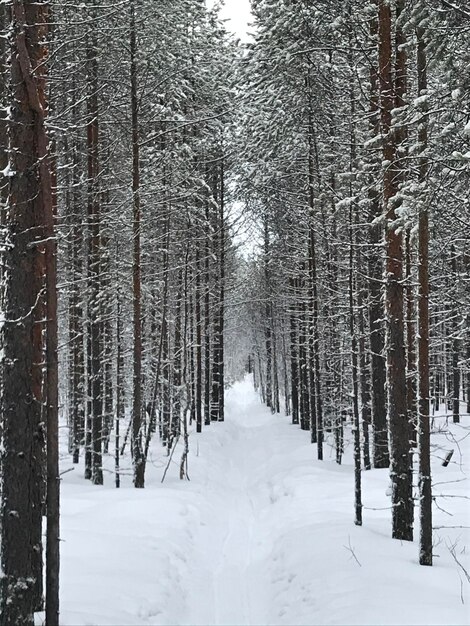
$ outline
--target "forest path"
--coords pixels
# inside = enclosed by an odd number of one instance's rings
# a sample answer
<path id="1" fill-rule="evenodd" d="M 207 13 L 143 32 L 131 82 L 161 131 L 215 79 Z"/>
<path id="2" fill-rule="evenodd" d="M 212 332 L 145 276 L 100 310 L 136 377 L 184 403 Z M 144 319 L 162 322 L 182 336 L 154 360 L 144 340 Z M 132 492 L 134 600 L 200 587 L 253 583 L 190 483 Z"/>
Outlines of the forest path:
<path id="1" fill-rule="evenodd" d="M 201 562 L 194 564 L 194 572 L 207 571 L 209 579 L 204 587 L 205 592 L 197 586 L 190 598 L 190 616 L 194 624 L 243 625 L 268 623 L 267 611 L 270 585 L 269 574 L 265 567 L 267 543 L 260 516 L 264 503 L 263 493 L 268 487 L 263 471 L 266 467 L 272 450 L 272 415 L 262 403 L 248 379 L 228 392 L 225 429 L 230 431 L 230 435 L 220 442 L 220 465 L 217 478 L 221 488 L 211 504 L 214 509 L 210 522 L 205 525 L 199 535 Z M 216 423 L 212 428 L 221 428 Z M 201 609 L 203 614 L 196 618 Z"/>
<path id="2" fill-rule="evenodd" d="M 95 487 L 83 479 L 83 466 L 72 468 L 67 451 L 67 431 L 63 428 L 62 497 L 61 626 L 254 626 L 410 624 L 469 624 L 468 603 L 464 605 L 459 594 L 468 594 L 447 546 L 457 544 L 459 558 L 468 572 L 470 535 L 465 529 L 443 529 L 449 522 L 448 515 L 435 510 L 437 557 L 433 568 L 418 567 L 416 543 L 396 542 L 390 538 L 390 503 L 386 493 L 389 481 L 387 469 L 364 472 L 364 527 L 353 526 L 353 476 L 351 434 L 347 428 L 344 465 L 337 466 L 328 436 L 323 463 L 315 460 L 315 449 L 308 436 L 283 415 L 272 415 L 259 399 L 248 376 L 226 392 L 226 422 L 209 425 L 198 435 L 191 426 L 188 482 L 179 480 L 181 441 L 177 446 L 163 484 L 161 478 L 170 460 L 157 438 L 152 443 L 144 490 L 133 489 L 131 458 L 122 458 L 122 489 L 113 488 L 113 454 L 105 457 L 105 487 Z M 433 455 L 433 477 L 453 497 L 444 504 L 457 520 L 468 519 L 466 470 L 463 463 L 470 455 L 469 420 L 432 436 L 444 450 L 458 442 L 462 455 L 446 468 L 442 468 L 439 454 Z"/>

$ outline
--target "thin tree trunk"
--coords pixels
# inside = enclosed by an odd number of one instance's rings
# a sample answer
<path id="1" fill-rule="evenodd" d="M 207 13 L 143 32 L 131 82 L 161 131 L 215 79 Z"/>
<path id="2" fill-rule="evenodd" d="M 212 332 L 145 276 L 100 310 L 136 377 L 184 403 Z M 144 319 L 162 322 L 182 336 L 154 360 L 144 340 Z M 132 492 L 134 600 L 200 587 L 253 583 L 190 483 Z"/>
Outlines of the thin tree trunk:
<path id="1" fill-rule="evenodd" d="M 161 330 L 162 351 L 161 352 L 161 365 L 162 379 L 160 387 L 160 393 L 162 432 L 162 445 L 167 447 L 168 454 L 170 453 L 172 445 L 171 426 L 171 407 L 170 354 L 170 344 L 169 315 L 168 308 L 166 305 L 163 310 Z M 165 302 L 168 298 L 169 272 L 169 263 L 168 246 L 165 246 L 163 258 L 163 270 L 165 274 Z"/>
<path id="2" fill-rule="evenodd" d="M 414 301 L 413 292 L 412 259 L 413 252 L 410 229 L 407 229 L 405 241 L 406 277 L 406 311 L 407 375 L 407 405 L 410 427 L 410 439 L 413 446 L 417 446 L 417 409 L 416 386 L 416 380 L 415 327 Z"/>
<path id="3" fill-rule="evenodd" d="M 423 202 L 420 207 L 418 230 L 418 253 L 419 259 L 418 270 L 418 361 L 419 451 L 420 528 L 420 538 L 419 561 L 421 565 L 432 565 L 432 493 L 430 451 L 429 364 L 429 221 L 426 197 Z M 426 104 L 418 127 L 418 140 L 420 152 L 419 177 L 421 183 L 426 184 L 428 172 L 428 160 L 426 154 L 428 139 L 428 114 Z M 418 46 L 417 57 L 418 79 L 418 96 L 427 93 L 427 66 L 425 32 L 423 26 L 418 26 L 417 31 Z"/>
<path id="4" fill-rule="evenodd" d="M 74 173 L 77 168 L 74 149 L 74 166 L 72 202 L 73 223 L 71 235 L 72 261 L 69 314 L 70 322 L 69 328 L 70 332 L 69 340 L 71 345 L 70 402 L 72 435 L 73 439 L 72 443 L 73 463 L 79 464 L 80 448 L 84 443 L 85 423 L 85 368 L 83 342 L 84 331 L 83 320 L 83 312 L 79 284 L 82 277 L 82 261 L 81 257 L 82 247 L 82 227 L 78 225 L 79 205 L 76 190 L 78 186 L 78 176 Z"/>
<path id="5" fill-rule="evenodd" d="M 131 66 L 131 100 L 132 122 L 132 146 L 133 168 L 132 184 L 133 200 L 133 327 L 134 333 L 133 356 L 133 399 L 132 422 L 132 445 L 134 469 L 134 487 L 139 488 L 145 487 L 145 464 L 142 446 L 142 346 L 141 263 L 141 214 L 140 191 L 140 162 L 138 102 L 137 83 L 137 40 L 135 16 L 135 0 L 130 1 L 130 44 Z"/>
<path id="6" fill-rule="evenodd" d="M 223 271 L 222 264 L 224 256 L 222 248 L 224 240 L 223 231 L 224 227 L 223 218 L 220 207 L 222 200 L 221 196 L 223 189 L 223 184 L 222 180 L 223 172 L 223 168 L 221 165 L 220 172 L 220 195 L 218 195 L 218 180 L 215 176 L 214 185 L 214 196 L 218 204 L 219 210 L 215 220 L 214 251 L 217 261 L 216 265 L 215 296 L 214 330 L 213 345 L 212 380 L 211 401 L 211 421 L 220 421 L 220 414 L 222 378 L 223 338 L 222 329 L 223 325 L 222 276 Z"/>
<path id="7" fill-rule="evenodd" d="M 175 306 L 174 329 L 173 364 L 173 381 L 172 379 L 173 393 L 172 422 L 171 428 L 173 440 L 180 435 L 181 415 L 181 397 L 182 375 L 182 307 L 183 285 L 183 272 L 180 268 L 178 275 L 178 282 Z"/>
<path id="8" fill-rule="evenodd" d="M 201 307 L 201 265 L 200 258 L 199 243 L 197 243 L 196 256 L 196 270 L 195 305 L 196 346 L 196 360 L 195 383 L 196 422 L 196 429 L 198 433 L 202 432 L 202 330 Z"/>
<path id="9" fill-rule="evenodd" d="M 183 317 L 184 319 L 182 326 L 182 367 L 181 384 L 186 390 L 186 406 L 183 407 L 182 424 L 182 430 L 184 447 L 180 463 L 180 481 L 186 477 L 189 481 L 188 470 L 189 441 L 188 420 L 188 415 L 193 400 L 191 386 L 191 380 L 188 376 L 188 363 L 191 364 L 190 357 L 190 351 L 188 348 L 188 333 L 191 316 L 191 310 L 189 294 L 188 281 L 190 267 L 189 258 L 189 245 L 186 246 L 184 269 L 184 280 L 182 286 Z"/>
<path id="10" fill-rule="evenodd" d="M 226 244 L 225 221 L 225 168 L 224 159 L 222 158 L 220 166 L 220 190 L 219 211 L 220 233 L 220 279 L 219 302 L 219 398 L 219 422 L 225 421 L 225 364 L 224 360 L 225 356 L 225 338 L 224 334 L 225 330 L 225 311 L 226 269 L 225 265 L 226 261 L 226 253 L 225 248 Z"/>
<path id="11" fill-rule="evenodd" d="M 375 155 L 372 160 L 375 165 L 373 175 L 369 177 L 368 184 L 369 216 L 369 228 L 370 246 L 368 263 L 369 285 L 369 304 L 368 308 L 371 358 L 371 380 L 373 440 L 373 463 L 375 468 L 389 468 L 389 449 L 385 386 L 386 378 L 386 371 L 384 355 L 385 341 L 385 335 L 383 326 L 382 287 L 383 264 L 380 243 L 382 239 L 382 227 L 378 220 L 382 214 L 382 205 L 379 193 L 376 188 L 376 182 L 380 165 Z M 380 135 L 380 108 L 378 68 L 371 64 L 370 75 L 370 130 L 373 137 Z M 370 40 L 376 42 L 378 35 L 378 21 L 377 16 L 378 0 L 372 0 L 375 9 L 370 20 Z"/>
<path id="12" fill-rule="evenodd" d="M 58 409 L 59 403 L 58 388 L 59 384 L 58 369 L 57 269 L 57 242 L 55 228 L 55 220 L 57 212 L 57 199 L 56 195 L 57 181 L 55 161 L 41 159 L 41 176 L 46 189 L 51 189 L 51 193 L 46 195 L 45 207 L 46 253 L 46 310 L 47 314 L 46 335 L 46 361 L 47 365 L 46 386 L 47 407 L 46 411 L 47 427 L 47 476 L 46 509 L 47 522 L 46 537 L 46 596 L 45 600 L 46 626 L 59 626 L 59 581 L 60 559 L 60 483 L 59 460 L 59 422 Z M 43 147 L 40 153 L 47 154 L 47 138 L 44 130 L 42 136 Z"/>
<path id="13" fill-rule="evenodd" d="M 290 287 L 291 309 L 289 314 L 290 330 L 290 357 L 291 379 L 291 391 L 292 413 L 292 424 L 299 424 L 299 391 L 300 383 L 299 378 L 298 355 L 298 312 L 296 307 L 297 301 L 296 280 L 290 277 Z"/>
<path id="14" fill-rule="evenodd" d="M 355 524 L 361 526 L 362 522 L 361 443 L 361 437 L 359 401 L 359 381 L 357 328 L 355 310 L 355 292 L 357 286 L 354 279 L 355 271 L 354 262 L 357 256 L 354 249 L 356 243 L 355 226 L 358 218 L 354 214 L 354 209 L 358 210 L 353 201 L 354 191 L 352 180 L 349 184 L 349 195 L 350 199 L 349 212 L 349 274 L 348 278 L 349 296 L 349 329 L 351 337 L 352 390 L 354 437 L 354 461 L 355 493 Z M 348 61 L 350 72 L 350 91 L 349 95 L 350 105 L 350 172 L 354 171 L 356 163 L 356 141 L 354 125 L 356 114 L 354 87 L 354 75 L 352 55 L 352 39 L 351 32 L 349 32 L 349 42 Z M 351 6 L 348 2 L 347 13 L 350 21 L 351 15 Z M 359 310 L 359 316 L 363 311 Z"/>
<path id="15" fill-rule="evenodd" d="M 266 370 L 266 404 L 269 408 L 273 409 L 273 388 L 272 381 L 273 377 L 272 373 L 273 369 L 272 348 L 272 314 L 270 298 L 271 294 L 270 289 L 270 270 L 269 265 L 270 243 L 269 229 L 266 215 L 264 221 L 264 267 L 265 289 L 265 318 L 264 322 L 265 330 Z"/>
<path id="16" fill-rule="evenodd" d="M 452 403 L 453 423 L 460 423 L 460 398 L 461 376 L 459 363 L 460 357 L 460 317 L 456 308 L 453 313 L 452 331 L 453 335 L 451 352 L 452 356 Z M 456 281 L 458 274 L 457 257 L 455 247 L 452 243 L 450 249 L 452 275 Z"/>
<path id="17" fill-rule="evenodd" d="M 98 112 L 98 68 L 96 55 L 95 34 L 89 34 L 87 45 L 87 75 L 89 91 L 87 102 L 88 122 L 87 126 L 88 172 L 88 256 L 89 298 L 88 314 L 89 334 L 88 342 L 89 352 L 88 358 L 89 362 L 89 419 L 88 432 L 89 438 L 87 466 L 86 471 L 91 472 L 91 479 L 94 485 L 103 485 L 102 458 L 102 414 L 101 379 L 102 375 L 101 364 L 101 323 L 99 317 L 99 308 L 101 287 L 100 282 L 100 212 L 98 182 L 99 168 L 99 135 Z"/>
<path id="18" fill-rule="evenodd" d="M 278 360 L 277 353 L 278 355 L 277 344 L 276 327 L 274 317 L 273 306 L 271 302 L 271 318 L 273 325 L 272 339 L 273 375 L 273 411 L 278 414 L 280 413 L 279 380 L 278 364 Z"/>
<path id="19" fill-rule="evenodd" d="M 119 289 L 116 300 L 116 345 L 117 349 L 116 354 L 116 397 L 115 408 L 116 412 L 115 423 L 115 484 L 116 488 L 120 488 L 120 429 L 121 421 L 124 417 L 125 410 L 123 400 L 123 395 L 124 373 L 123 375 L 124 361 L 122 352 L 121 309 L 121 295 Z"/>
<path id="20" fill-rule="evenodd" d="M 312 419 L 310 402 L 311 398 L 309 391 L 309 372 L 307 356 L 307 336 L 308 328 L 307 307 L 303 293 L 305 289 L 304 280 L 300 278 L 297 281 L 297 292 L 299 295 L 299 367 L 300 389 L 300 426 L 302 430 L 307 430 L 311 429 L 313 440 L 313 433 L 316 432 L 316 420 Z M 300 272 L 303 274 L 305 268 L 302 263 Z"/>
<path id="21" fill-rule="evenodd" d="M 311 316 L 311 331 L 313 341 L 311 345 L 312 349 L 313 378 L 312 382 L 314 389 L 311 390 L 313 406 L 310 407 L 312 420 L 314 419 L 316 424 L 317 460 L 323 460 L 323 442 L 324 438 L 323 425 L 323 407 L 320 376 L 320 358 L 319 353 L 320 347 L 318 321 L 319 315 L 317 269 L 317 259 L 316 242 L 314 226 L 315 211 L 314 202 L 314 171 L 316 163 L 318 182 L 321 187 L 319 162 L 315 134 L 313 111 L 310 88 L 310 80 L 308 80 L 309 98 L 308 143 L 309 147 L 308 158 L 308 188 L 309 210 L 309 274 L 310 290 L 309 305 Z"/>
<path id="22" fill-rule="evenodd" d="M 363 307 L 365 299 L 361 289 L 359 289 L 357 301 L 359 321 L 358 327 L 359 337 L 358 343 L 359 355 L 360 386 L 362 414 L 363 444 L 364 470 L 371 470 L 370 443 L 370 429 L 371 419 L 370 396 L 370 391 L 369 370 L 367 362 Z"/>
<path id="23" fill-rule="evenodd" d="M 286 341 L 286 333 L 283 329 L 287 326 L 284 318 L 282 326 L 283 327 L 282 336 L 282 365 L 283 377 L 284 397 L 285 403 L 284 401 L 285 412 L 286 416 L 290 416 L 291 412 L 291 404 L 290 391 L 289 376 L 288 359 L 288 355 Z M 283 307 L 286 309 L 286 306 Z"/>
<path id="24" fill-rule="evenodd" d="M 467 363 L 466 365 L 467 369 L 466 378 L 466 410 L 469 415 L 470 413 L 470 315 L 467 315 L 466 325 L 467 327 L 467 332 L 468 336 L 467 343 L 466 359 Z"/>
<path id="25" fill-rule="evenodd" d="M 191 398 L 190 407 L 190 424 L 191 426 L 196 419 L 196 383 L 195 334 L 195 313 L 194 309 L 195 293 L 194 289 L 188 289 L 189 293 L 189 362 L 189 382 Z M 189 281 L 192 285 L 193 273 L 192 266 L 190 267 Z"/>
<path id="26" fill-rule="evenodd" d="M 211 230 L 212 228 L 209 209 L 209 198 L 205 198 L 205 216 L 206 220 L 205 229 L 205 241 L 204 252 L 205 256 L 204 261 L 204 424 L 207 426 L 211 424 L 210 406 L 212 369 L 211 364 L 211 285 L 210 258 L 212 253 L 211 244 Z"/>
<path id="27" fill-rule="evenodd" d="M 353 249 L 352 216 L 351 214 L 350 252 L 349 289 L 349 328 L 351 336 L 351 354 L 353 394 L 352 392 L 353 408 L 354 440 L 354 463 L 355 469 L 354 473 L 355 481 L 355 525 L 362 525 L 361 464 L 361 437 L 360 422 L 359 399 L 359 384 L 358 367 L 357 340 L 354 307 L 354 283 L 353 264 L 354 254 Z"/>

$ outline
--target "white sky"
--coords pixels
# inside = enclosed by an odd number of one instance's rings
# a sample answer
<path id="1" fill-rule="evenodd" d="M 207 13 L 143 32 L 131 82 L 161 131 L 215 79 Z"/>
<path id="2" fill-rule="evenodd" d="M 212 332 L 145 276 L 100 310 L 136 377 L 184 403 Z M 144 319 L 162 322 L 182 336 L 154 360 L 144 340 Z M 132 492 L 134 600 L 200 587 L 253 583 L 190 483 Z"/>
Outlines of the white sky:
<path id="1" fill-rule="evenodd" d="M 247 40 L 247 36 L 248 22 L 252 20 L 250 5 L 250 0 L 225 0 L 225 6 L 221 12 L 221 17 L 229 19 L 230 21 L 226 23 L 227 29 L 231 30 L 242 40 Z"/>

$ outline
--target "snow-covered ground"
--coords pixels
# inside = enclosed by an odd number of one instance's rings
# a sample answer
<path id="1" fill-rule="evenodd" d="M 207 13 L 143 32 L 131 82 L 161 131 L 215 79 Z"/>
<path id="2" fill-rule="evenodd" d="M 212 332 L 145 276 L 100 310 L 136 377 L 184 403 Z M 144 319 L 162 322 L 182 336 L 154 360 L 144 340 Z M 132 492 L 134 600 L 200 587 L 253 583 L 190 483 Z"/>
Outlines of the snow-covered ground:
<path id="1" fill-rule="evenodd" d="M 469 501 L 463 497 L 438 498 L 434 525 L 468 528 L 440 528 L 435 531 L 435 567 L 423 568 L 417 564 L 417 543 L 401 543 L 391 539 L 387 470 L 364 471 L 364 527 L 353 525 L 353 474 L 349 449 L 342 467 L 334 463 L 334 455 L 322 463 L 315 460 L 315 451 L 306 433 L 291 425 L 287 417 L 274 416 L 263 406 L 248 379 L 235 385 L 227 394 L 226 423 L 212 425 L 201 435 L 191 434 L 189 468 L 190 482 L 178 480 L 180 451 L 176 452 L 164 484 L 160 483 L 167 459 L 156 441 L 147 471 L 147 489 L 134 490 L 129 472 L 120 491 L 113 488 L 112 458 L 107 459 L 106 487 L 98 488 L 83 479 L 81 468 L 63 475 L 62 514 L 61 626 L 122 626 L 196 624 L 241 625 L 249 624 L 310 625 L 345 624 L 469 624 L 469 581 L 452 555 L 470 572 Z M 468 496 L 468 462 L 470 451 L 469 419 L 465 417 L 462 424 L 433 435 L 433 443 L 440 448 L 456 450 L 450 467 L 441 466 L 442 450 L 435 449 L 433 482 L 436 495 Z"/>

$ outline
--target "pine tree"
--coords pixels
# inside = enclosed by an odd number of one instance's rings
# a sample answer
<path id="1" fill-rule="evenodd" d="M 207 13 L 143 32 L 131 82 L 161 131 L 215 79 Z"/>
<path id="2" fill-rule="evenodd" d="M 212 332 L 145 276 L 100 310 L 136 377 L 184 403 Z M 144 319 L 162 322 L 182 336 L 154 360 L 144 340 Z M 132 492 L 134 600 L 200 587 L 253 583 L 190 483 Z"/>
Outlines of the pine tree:
<path id="1" fill-rule="evenodd" d="M 4 625 L 33 624 L 33 611 L 38 608 L 37 578 L 41 576 L 36 555 L 41 554 L 41 504 L 35 484 L 42 473 L 43 456 L 41 450 L 45 437 L 42 419 L 42 385 L 36 357 L 43 351 L 37 335 L 38 310 L 43 304 L 45 271 L 43 243 L 52 232 L 52 191 L 45 123 L 46 114 L 45 83 L 46 40 L 48 29 L 47 3 L 15 0 L 11 7 L 11 69 L 12 103 L 8 127 L 9 145 L 9 176 L 7 220 L 9 246 L 5 252 L 6 282 L 4 299 L 5 321 L 3 332 L 4 361 L 2 395 L 2 472 L 3 482 L 1 510 L 2 543 L 1 614 Z M 57 445 L 54 429 L 58 398 L 54 395 L 56 370 L 54 366 L 55 277 L 52 273 L 47 280 L 47 311 L 53 317 L 48 323 L 48 367 L 47 382 L 49 431 L 48 435 L 50 476 L 57 477 L 54 455 Z M 53 243 L 48 243 L 46 258 L 50 261 Z"/>

